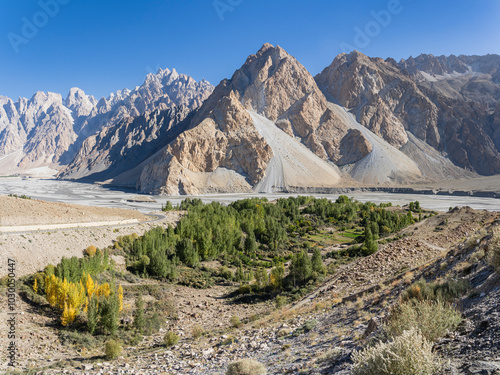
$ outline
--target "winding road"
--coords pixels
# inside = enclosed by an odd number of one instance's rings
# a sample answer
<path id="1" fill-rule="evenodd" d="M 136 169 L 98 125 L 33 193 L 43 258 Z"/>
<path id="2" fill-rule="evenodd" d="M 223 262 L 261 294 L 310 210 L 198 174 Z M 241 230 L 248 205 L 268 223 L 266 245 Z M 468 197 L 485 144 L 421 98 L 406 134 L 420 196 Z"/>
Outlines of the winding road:
<path id="1" fill-rule="evenodd" d="M 152 223 L 167 219 L 166 215 L 157 213 L 151 213 L 146 215 L 152 217 L 152 220 L 140 221 L 137 219 L 131 219 L 110 221 L 98 222 L 74 223 L 46 224 L 22 226 L 4 226 L 0 227 L 0 235 L 17 234 L 26 234 L 36 232 L 61 231 L 83 228 L 106 228 L 123 227 L 133 225 Z"/>

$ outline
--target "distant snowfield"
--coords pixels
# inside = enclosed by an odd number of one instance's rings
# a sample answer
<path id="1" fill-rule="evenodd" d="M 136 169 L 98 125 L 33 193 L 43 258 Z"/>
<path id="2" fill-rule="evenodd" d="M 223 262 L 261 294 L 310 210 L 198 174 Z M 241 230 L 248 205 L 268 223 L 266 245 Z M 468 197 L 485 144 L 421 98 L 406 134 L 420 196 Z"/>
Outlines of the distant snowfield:
<path id="1" fill-rule="evenodd" d="M 268 164 L 265 176 L 254 189 L 255 192 L 262 193 L 269 193 L 287 190 L 292 187 L 335 187 L 341 180 L 340 173 L 337 169 L 320 158 L 299 142 L 281 130 L 270 120 L 253 112 L 249 111 L 257 130 L 270 146 L 274 155 Z"/>
<path id="2" fill-rule="evenodd" d="M 5 195 L 11 194 L 28 195 L 34 199 L 106 207 L 113 207 L 138 210 L 143 213 L 147 213 L 160 210 L 167 200 L 177 205 L 188 196 L 151 196 L 154 200 L 150 202 L 131 202 L 127 200 L 139 196 L 133 191 L 121 191 L 108 189 L 97 185 L 80 183 L 68 181 L 10 178 L 0 178 L 0 194 Z M 469 206 L 475 209 L 485 209 L 495 211 L 500 211 L 500 199 L 479 197 L 415 194 L 404 194 L 377 192 L 353 192 L 345 194 L 362 202 L 370 201 L 376 203 L 392 202 L 393 205 L 404 205 L 412 201 L 419 201 L 423 208 L 442 211 L 447 211 L 449 207 L 462 206 Z M 262 194 L 254 193 L 250 194 L 242 193 L 240 194 L 207 194 L 194 197 L 202 199 L 205 203 L 216 202 L 227 204 L 237 200 L 255 197 L 266 198 L 270 200 L 292 196 L 296 196 L 300 194 Z M 341 194 L 301 194 L 335 200 Z"/>

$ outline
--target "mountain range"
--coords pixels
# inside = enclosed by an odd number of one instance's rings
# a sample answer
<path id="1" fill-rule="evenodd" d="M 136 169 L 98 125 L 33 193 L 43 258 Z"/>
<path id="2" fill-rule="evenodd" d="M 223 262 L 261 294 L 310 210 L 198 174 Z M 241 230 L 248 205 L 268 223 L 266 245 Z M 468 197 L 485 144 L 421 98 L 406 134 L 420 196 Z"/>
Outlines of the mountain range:
<path id="1" fill-rule="evenodd" d="M 121 90 L 99 101 L 74 87 L 64 101 L 59 94 L 38 92 L 30 99 L 21 98 L 16 102 L 0 95 L 0 172 L 6 174 L 56 175 L 63 179 L 76 179 L 137 188 L 140 192 L 159 194 L 198 194 L 220 192 L 314 191 L 338 186 L 399 185 L 500 174 L 500 56 L 444 56 L 422 55 L 397 62 L 393 59 L 371 58 L 357 51 L 341 54 L 314 78 L 302 64 L 280 47 L 266 44 L 257 53 L 250 55 L 230 79 L 224 79 L 215 88 L 206 81 L 197 82 L 192 78 L 167 69 L 147 76 L 143 85 L 132 90 Z"/>

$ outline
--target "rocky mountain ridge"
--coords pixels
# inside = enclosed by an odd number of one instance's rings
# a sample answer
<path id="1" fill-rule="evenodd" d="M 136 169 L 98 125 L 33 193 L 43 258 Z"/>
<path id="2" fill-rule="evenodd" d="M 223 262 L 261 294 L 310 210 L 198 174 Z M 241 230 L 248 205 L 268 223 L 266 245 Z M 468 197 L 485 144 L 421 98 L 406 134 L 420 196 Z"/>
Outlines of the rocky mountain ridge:
<path id="1" fill-rule="evenodd" d="M 6 97 L 0 97 L 0 170 L 5 173 L 28 172 L 36 168 L 41 168 L 43 173 L 53 174 L 64 166 L 72 162 L 84 141 L 106 127 L 111 128 L 130 118 L 135 118 L 151 111 L 163 111 L 179 106 L 189 111 L 198 107 L 214 88 L 206 80 L 196 82 L 193 78 L 183 74 L 178 74 L 175 70 L 161 69 L 155 74 L 149 74 L 142 85 L 131 90 L 127 89 L 117 91 L 106 98 L 102 98 L 98 101 L 92 96 L 85 94 L 80 88 L 72 88 L 64 100 L 60 94 L 37 92 L 31 99 L 21 98 L 16 102 Z"/>
<path id="2" fill-rule="evenodd" d="M 50 94 L 38 95 L 35 101 L 45 115 L 41 125 L 21 120 L 21 116 L 35 116 L 36 109 L 12 117 L 12 108 L 23 107 L 22 101 L 15 105 L 4 98 L 0 111 L 0 142 L 7 157 L 2 162 L 18 157 L 17 165 L 27 168 L 36 160 L 41 165 L 68 165 L 58 175 L 62 178 L 88 180 L 135 187 L 143 193 L 174 194 L 197 194 L 219 192 L 300 191 L 342 186 L 408 184 L 498 174 L 500 170 L 500 131 L 498 126 L 500 95 L 500 56 L 443 56 L 423 55 L 398 62 L 392 59 L 371 58 L 357 51 L 338 55 L 331 64 L 315 77 L 283 48 L 265 43 L 257 53 L 251 55 L 230 79 L 223 80 L 215 89 L 206 81 L 197 82 L 175 71 L 161 70 L 146 77 L 143 85 L 132 90 L 123 90 L 98 101 L 77 89 L 72 89 L 65 101 Z M 50 136 L 56 124 L 62 137 Z M 37 131 L 48 136 L 37 136 Z"/>
<path id="3" fill-rule="evenodd" d="M 293 170 L 274 147 L 270 156 L 260 161 L 258 180 L 238 164 L 228 163 L 230 172 L 220 170 L 221 164 L 213 163 L 209 169 L 203 169 L 205 155 L 199 152 L 192 153 L 199 147 L 199 134 L 205 134 L 204 122 L 210 117 L 217 129 L 225 131 L 224 121 L 228 118 L 235 122 L 234 111 L 247 120 L 239 122 L 241 128 L 254 128 L 243 111 L 257 114 L 274 123 L 275 127 L 311 151 L 318 157 L 336 168 L 341 178 L 329 177 L 328 183 L 320 182 L 313 178 L 306 178 L 310 188 L 338 186 L 344 183 L 373 185 L 417 182 L 456 178 L 473 177 L 477 173 L 489 175 L 499 173 L 499 152 L 494 144 L 491 126 L 491 114 L 483 103 L 446 96 L 420 82 L 408 72 L 409 63 L 370 58 L 356 51 L 337 56 L 330 66 L 314 78 L 299 62 L 280 47 L 265 44 L 257 53 L 249 56 L 244 64 L 227 80 L 222 81 L 195 115 L 191 123 L 189 133 L 182 134 L 182 143 L 191 144 L 174 155 L 170 146 L 146 163 L 136 186 L 142 192 L 177 194 L 181 193 L 197 194 L 211 191 L 242 191 L 261 191 L 264 184 L 266 192 L 304 190 L 299 178 L 292 179 Z M 475 71 L 462 60 L 445 62 L 430 56 L 417 58 L 413 70 L 417 73 L 419 67 L 430 71 L 427 75 L 441 73 L 450 75 L 455 64 L 464 73 Z M 239 188 L 235 190 L 233 181 L 224 187 L 211 185 L 208 180 L 193 177 L 192 173 L 224 174 L 229 181 L 237 179 Z M 268 137 L 256 143 L 263 150 L 281 136 L 276 132 L 272 139 Z M 230 96 L 231 107 L 219 105 Z M 211 144 L 217 145 L 218 140 L 212 135 Z M 331 173 L 323 169 L 316 174 L 323 175 Z M 304 152 L 300 159 L 308 158 Z M 178 166 L 179 160 L 187 161 Z M 434 67 L 434 72 L 426 66 Z"/>
<path id="4" fill-rule="evenodd" d="M 399 66 L 390 60 L 386 61 L 379 58 L 370 58 L 356 51 L 348 54 L 342 54 L 336 57 L 332 64 L 316 77 L 318 84 L 326 94 L 353 113 L 357 121 L 399 149 L 408 143 L 410 133 L 436 150 L 460 168 L 486 175 L 498 174 L 500 170 L 498 145 L 494 144 L 491 126 L 491 111 L 482 101 L 472 101 L 469 97 L 454 95 L 446 95 L 434 86 L 429 86 L 427 81 L 420 83 L 416 77 L 423 72 L 416 68 L 428 69 L 427 75 L 439 73 L 447 74 L 451 71 L 450 64 L 439 64 L 440 60 L 429 55 L 410 60 L 411 64 L 402 61 Z M 496 68 L 491 70 L 495 72 L 500 66 L 500 56 L 495 56 Z M 472 72 L 472 66 L 466 66 L 462 61 L 462 71 Z M 406 67 L 413 66 L 413 75 L 400 66 Z M 500 100 L 500 96 L 495 96 L 495 100 Z M 452 77 L 451 82 L 457 82 Z"/>

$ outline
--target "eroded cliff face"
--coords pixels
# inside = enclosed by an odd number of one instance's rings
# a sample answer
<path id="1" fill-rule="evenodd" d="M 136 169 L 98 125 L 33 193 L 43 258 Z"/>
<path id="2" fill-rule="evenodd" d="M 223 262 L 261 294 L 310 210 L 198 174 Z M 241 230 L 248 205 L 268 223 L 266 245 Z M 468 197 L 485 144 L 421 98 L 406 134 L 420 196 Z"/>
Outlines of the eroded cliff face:
<path id="1" fill-rule="evenodd" d="M 277 126 L 288 134 L 299 138 L 302 143 L 323 159 L 338 163 L 342 160 L 342 153 L 340 149 L 340 143 L 349 130 L 348 126 L 327 107 L 327 100 L 317 85 L 312 75 L 298 61 L 279 46 L 275 47 L 266 43 L 256 54 L 249 56 L 245 64 L 240 69 L 236 71 L 231 80 L 231 87 L 239 93 L 239 99 L 247 109 L 252 110 L 275 122 Z M 364 148 L 355 150 L 360 158 L 366 155 Z"/>
<path id="2" fill-rule="evenodd" d="M 69 109 L 64 106 L 62 98 L 59 94 L 38 92 L 30 99 L 21 98 L 15 103 L 7 97 L 0 98 L 0 156 L 5 156 L 14 153 L 18 154 L 15 161 L 17 167 L 21 169 L 44 167 L 55 168 L 69 159 L 67 154 L 77 137 L 74 127 L 74 122 Z"/>
<path id="3" fill-rule="evenodd" d="M 308 175 L 312 187 L 338 186 L 351 178 L 362 184 L 400 184 L 449 178 L 469 177 L 477 173 L 486 175 L 500 173 L 500 57 L 495 55 L 481 56 L 441 56 L 423 55 L 398 62 L 391 59 L 370 58 L 356 51 L 339 56 L 315 78 L 292 56 L 280 47 L 266 44 L 256 53 L 251 55 L 230 79 L 223 80 L 215 89 L 206 81 L 197 82 L 190 77 L 166 69 L 148 75 L 142 85 L 132 90 L 121 90 L 98 101 L 74 87 L 64 101 L 59 94 L 37 93 L 31 100 L 21 99 L 17 103 L 0 96 L 0 158 L 0 171 L 8 164 L 14 164 L 18 169 L 49 166 L 55 170 L 63 168 L 60 178 L 85 178 L 137 187 L 141 192 L 169 194 L 197 194 L 211 192 L 248 192 L 260 186 L 276 191 L 307 185 L 298 175 Z M 312 178 L 313 173 L 322 174 L 322 178 Z"/>
<path id="4" fill-rule="evenodd" d="M 230 90 L 229 95 L 221 97 L 216 105 L 199 124 L 184 132 L 154 157 L 143 169 L 137 185 L 138 190 L 170 195 L 183 194 L 200 194 L 206 192 L 248 192 L 263 177 L 268 162 L 272 156 L 272 150 L 255 128 L 250 116 L 237 98 L 234 92 Z"/>
<path id="5" fill-rule="evenodd" d="M 351 110 L 359 122 L 397 148 L 403 147 L 408 141 L 405 127 L 420 138 L 435 145 L 439 144 L 439 135 L 437 131 L 437 109 L 420 91 L 413 80 L 401 73 L 399 69 L 379 59 L 372 59 L 358 52 L 354 52 L 337 56 L 330 66 L 324 69 L 316 78 L 317 83 L 326 94 L 343 106 Z"/>
<path id="6" fill-rule="evenodd" d="M 192 111 L 184 106 L 174 106 L 171 108 L 147 112 L 140 116 L 133 118 L 127 118 L 113 126 L 107 126 L 95 134 L 86 138 L 72 162 L 59 174 L 60 178 L 70 179 L 93 178 L 103 181 L 111 179 L 122 173 L 135 167 L 149 156 L 153 154 L 170 140 L 175 138 L 184 128 L 183 122 Z M 131 181 L 130 185 L 134 186 L 136 182 Z"/>
<path id="7" fill-rule="evenodd" d="M 318 85 L 328 97 L 339 102 L 342 106 L 349 108 L 359 122 L 397 148 L 404 146 L 408 141 L 408 131 L 447 157 L 458 167 L 486 175 L 500 173 L 499 155 L 495 145 L 488 104 L 495 96 L 494 92 L 481 100 L 473 101 L 470 91 L 471 76 L 478 77 L 478 69 L 489 69 L 489 83 L 497 70 L 482 60 L 482 65 L 471 66 L 466 63 L 471 60 L 464 57 L 435 58 L 431 55 L 424 55 L 397 64 L 394 60 L 388 59 L 370 58 L 354 50 L 351 54 L 342 54 L 336 57 L 332 64 L 316 77 Z M 464 81 L 466 75 L 469 90 L 467 95 L 459 95 L 448 88 L 450 79 L 456 84 Z M 429 85 L 430 81 L 434 82 L 447 79 L 449 83 Z M 481 73 L 483 81 L 486 73 Z"/>

